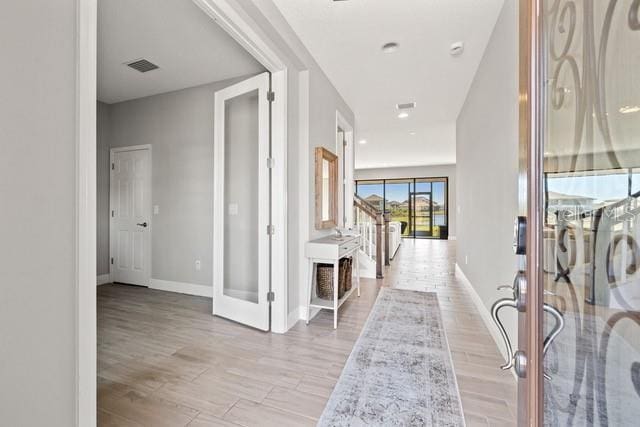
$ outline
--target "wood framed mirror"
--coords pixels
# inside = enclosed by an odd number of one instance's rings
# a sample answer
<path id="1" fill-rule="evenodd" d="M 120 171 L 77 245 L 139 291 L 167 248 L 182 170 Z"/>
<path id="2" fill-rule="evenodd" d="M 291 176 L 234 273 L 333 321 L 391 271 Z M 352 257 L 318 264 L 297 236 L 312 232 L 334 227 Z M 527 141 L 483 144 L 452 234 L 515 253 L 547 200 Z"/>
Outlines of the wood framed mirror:
<path id="1" fill-rule="evenodd" d="M 315 221 L 316 229 L 325 229 L 337 227 L 338 223 L 338 156 L 323 147 L 316 147 L 315 152 Z"/>

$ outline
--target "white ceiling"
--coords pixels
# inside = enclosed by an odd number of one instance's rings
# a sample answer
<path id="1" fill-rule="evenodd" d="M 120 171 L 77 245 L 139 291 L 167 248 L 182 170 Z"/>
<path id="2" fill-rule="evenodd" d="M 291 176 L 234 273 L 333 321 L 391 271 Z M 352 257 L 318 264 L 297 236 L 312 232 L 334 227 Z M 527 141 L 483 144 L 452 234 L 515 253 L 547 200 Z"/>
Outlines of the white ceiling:
<path id="1" fill-rule="evenodd" d="M 335 2 L 330 0 L 273 0 L 305 45 L 356 114 L 357 139 L 367 139 L 367 145 L 356 145 L 356 168 L 362 168 L 455 163 L 455 123 L 502 6 L 504 0 L 353 0 Z M 406 120 L 398 119 L 395 104 L 417 101 L 417 107 Z M 465 42 L 464 55 L 454 58 L 449 53 L 450 44 L 457 41 Z M 380 49 L 386 42 L 397 42 L 401 46 L 395 54 L 385 54 Z"/>
<path id="2" fill-rule="evenodd" d="M 111 103 L 143 97 L 264 71 L 263 67 L 190 0 L 98 0 L 98 99 L 107 103 Z M 122 64 L 139 58 L 144 58 L 158 65 L 159 69 L 145 73 L 141 73 Z"/>

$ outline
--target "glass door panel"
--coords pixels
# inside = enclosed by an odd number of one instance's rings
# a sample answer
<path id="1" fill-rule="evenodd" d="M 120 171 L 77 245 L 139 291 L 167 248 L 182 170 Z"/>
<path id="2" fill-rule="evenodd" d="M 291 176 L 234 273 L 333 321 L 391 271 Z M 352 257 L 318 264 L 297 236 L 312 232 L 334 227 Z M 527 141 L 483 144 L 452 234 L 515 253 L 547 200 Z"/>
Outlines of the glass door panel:
<path id="1" fill-rule="evenodd" d="M 546 64 L 544 151 L 543 198 L 545 213 L 542 228 L 543 331 L 547 346 L 543 364 L 544 424 L 550 426 L 637 426 L 640 419 L 640 208 L 638 202 L 640 166 L 640 44 L 639 1 L 581 0 L 577 1 L 544 1 L 542 63 Z"/>
<path id="2" fill-rule="evenodd" d="M 390 213 L 390 221 L 400 223 L 401 229 L 401 235 L 405 237 L 413 235 L 413 228 L 410 224 L 410 212 L 412 205 L 410 198 L 413 186 L 413 180 L 389 180 L 385 182 L 385 190 L 386 208 Z"/>
<path id="3" fill-rule="evenodd" d="M 413 220 L 414 236 L 418 238 L 425 237 L 431 237 L 433 233 L 432 230 L 432 206 L 431 202 L 432 198 L 430 192 L 415 192 L 412 194 L 413 206 Z"/>
<path id="4" fill-rule="evenodd" d="M 270 175 L 266 160 L 270 152 L 269 129 L 269 107 L 267 97 L 269 86 L 269 73 L 264 73 L 227 87 L 215 93 L 214 144 L 214 207 L 213 264 L 213 314 L 263 330 L 269 330 L 269 303 L 268 299 L 270 267 L 269 237 L 265 231 L 269 223 L 270 212 Z"/>

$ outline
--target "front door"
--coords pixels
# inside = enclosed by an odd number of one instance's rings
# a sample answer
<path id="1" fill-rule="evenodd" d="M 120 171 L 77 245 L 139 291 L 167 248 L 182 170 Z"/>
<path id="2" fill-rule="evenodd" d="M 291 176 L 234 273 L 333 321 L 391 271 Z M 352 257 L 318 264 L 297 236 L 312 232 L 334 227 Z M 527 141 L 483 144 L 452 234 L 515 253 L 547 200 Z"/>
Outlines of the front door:
<path id="1" fill-rule="evenodd" d="M 640 424 L 640 73 L 640 0 L 522 0 L 521 5 L 521 136 L 523 208 L 527 218 L 526 258 L 523 262 L 524 278 L 517 293 L 520 313 L 518 350 L 513 360 L 519 376 L 519 425 L 580 426 L 627 426 Z"/>
<path id="2" fill-rule="evenodd" d="M 115 282 L 145 286 L 149 286 L 151 265 L 150 231 L 151 219 L 150 215 L 151 205 L 151 163 L 150 146 L 138 146 L 111 149 L 110 188 L 110 268 L 111 280 Z"/>
<path id="3" fill-rule="evenodd" d="M 270 116 L 269 97 L 270 78 L 269 73 L 264 73 L 219 91 L 215 93 L 214 150 L 214 207 L 213 314 L 227 318 L 263 330 L 269 330 L 270 240 Z"/>

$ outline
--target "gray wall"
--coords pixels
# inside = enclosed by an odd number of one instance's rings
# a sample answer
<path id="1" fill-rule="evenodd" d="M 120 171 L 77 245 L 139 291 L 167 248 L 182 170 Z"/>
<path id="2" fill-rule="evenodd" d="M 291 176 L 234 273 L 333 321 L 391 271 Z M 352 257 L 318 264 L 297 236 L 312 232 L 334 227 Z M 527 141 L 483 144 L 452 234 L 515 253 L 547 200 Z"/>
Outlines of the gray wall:
<path id="1" fill-rule="evenodd" d="M 506 1 L 457 121 L 457 157 L 458 204 L 457 263 L 472 284 L 488 309 L 498 297 L 504 297 L 505 293 L 496 291 L 496 285 L 511 284 L 517 268 L 517 261 L 512 249 L 513 221 L 518 212 L 518 42 L 516 2 Z M 512 337 L 516 337 L 516 313 L 504 313 L 508 328 Z"/>
<path id="2" fill-rule="evenodd" d="M 336 110 L 355 128 L 355 116 L 346 103 L 322 71 L 318 68 L 317 70 L 311 69 L 309 75 L 309 178 L 309 210 L 310 239 L 315 239 L 334 232 L 334 230 L 316 230 L 315 225 L 315 147 L 324 147 L 336 155 L 336 141 L 337 137 Z"/>
<path id="3" fill-rule="evenodd" d="M 76 158 L 75 151 L 76 1 L 72 0 L 49 2 L 22 0 L 14 2 L 3 2 L 0 17 L 0 52 L 3 60 L 0 70 L 0 193 L 2 199 L 0 213 L 0 387 L 0 424 L 8 426 L 39 426 L 66 427 L 75 425 L 76 336 L 75 223 L 75 190 Z"/>
<path id="4" fill-rule="evenodd" d="M 439 165 L 427 166 L 405 167 L 383 168 L 359 169 L 355 171 L 355 180 L 382 179 L 409 178 L 420 177 L 448 177 L 448 198 L 449 232 L 449 237 L 455 237 L 457 229 L 456 212 L 456 164 L 450 165 Z"/>
<path id="5" fill-rule="evenodd" d="M 212 281 L 213 149 L 214 92 L 245 78 L 239 78 L 105 106 L 108 113 L 98 115 L 99 120 L 107 119 L 108 147 L 117 147 L 146 144 L 152 145 L 152 205 L 159 205 L 159 215 L 152 215 L 152 278 L 156 279 L 211 286 Z M 107 174 L 100 177 L 98 194 L 108 193 L 109 179 Z M 99 227 L 98 248 L 108 242 L 108 232 L 104 234 L 104 229 Z M 201 260 L 201 271 L 195 271 L 195 260 Z M 99 128 L 105 124 L 99 122 Z"/>
<path id="6" fill-rule="evenodd" d="M 109 188 L 110 170 L 109 166 L 110 158 L 110 152 L 108 131 L 109 127 L 109 106 L 101 102 L 97 102 L 97 115 L 96 119 L 97 129 L 96 140 L 97 148 L 96 152 L 97 162 L 97 203 L 96 207 L 97 225 L 97 259 L 96 266 L 98 275 L 102 275 L 109 274 L 109 210 Z"/>

